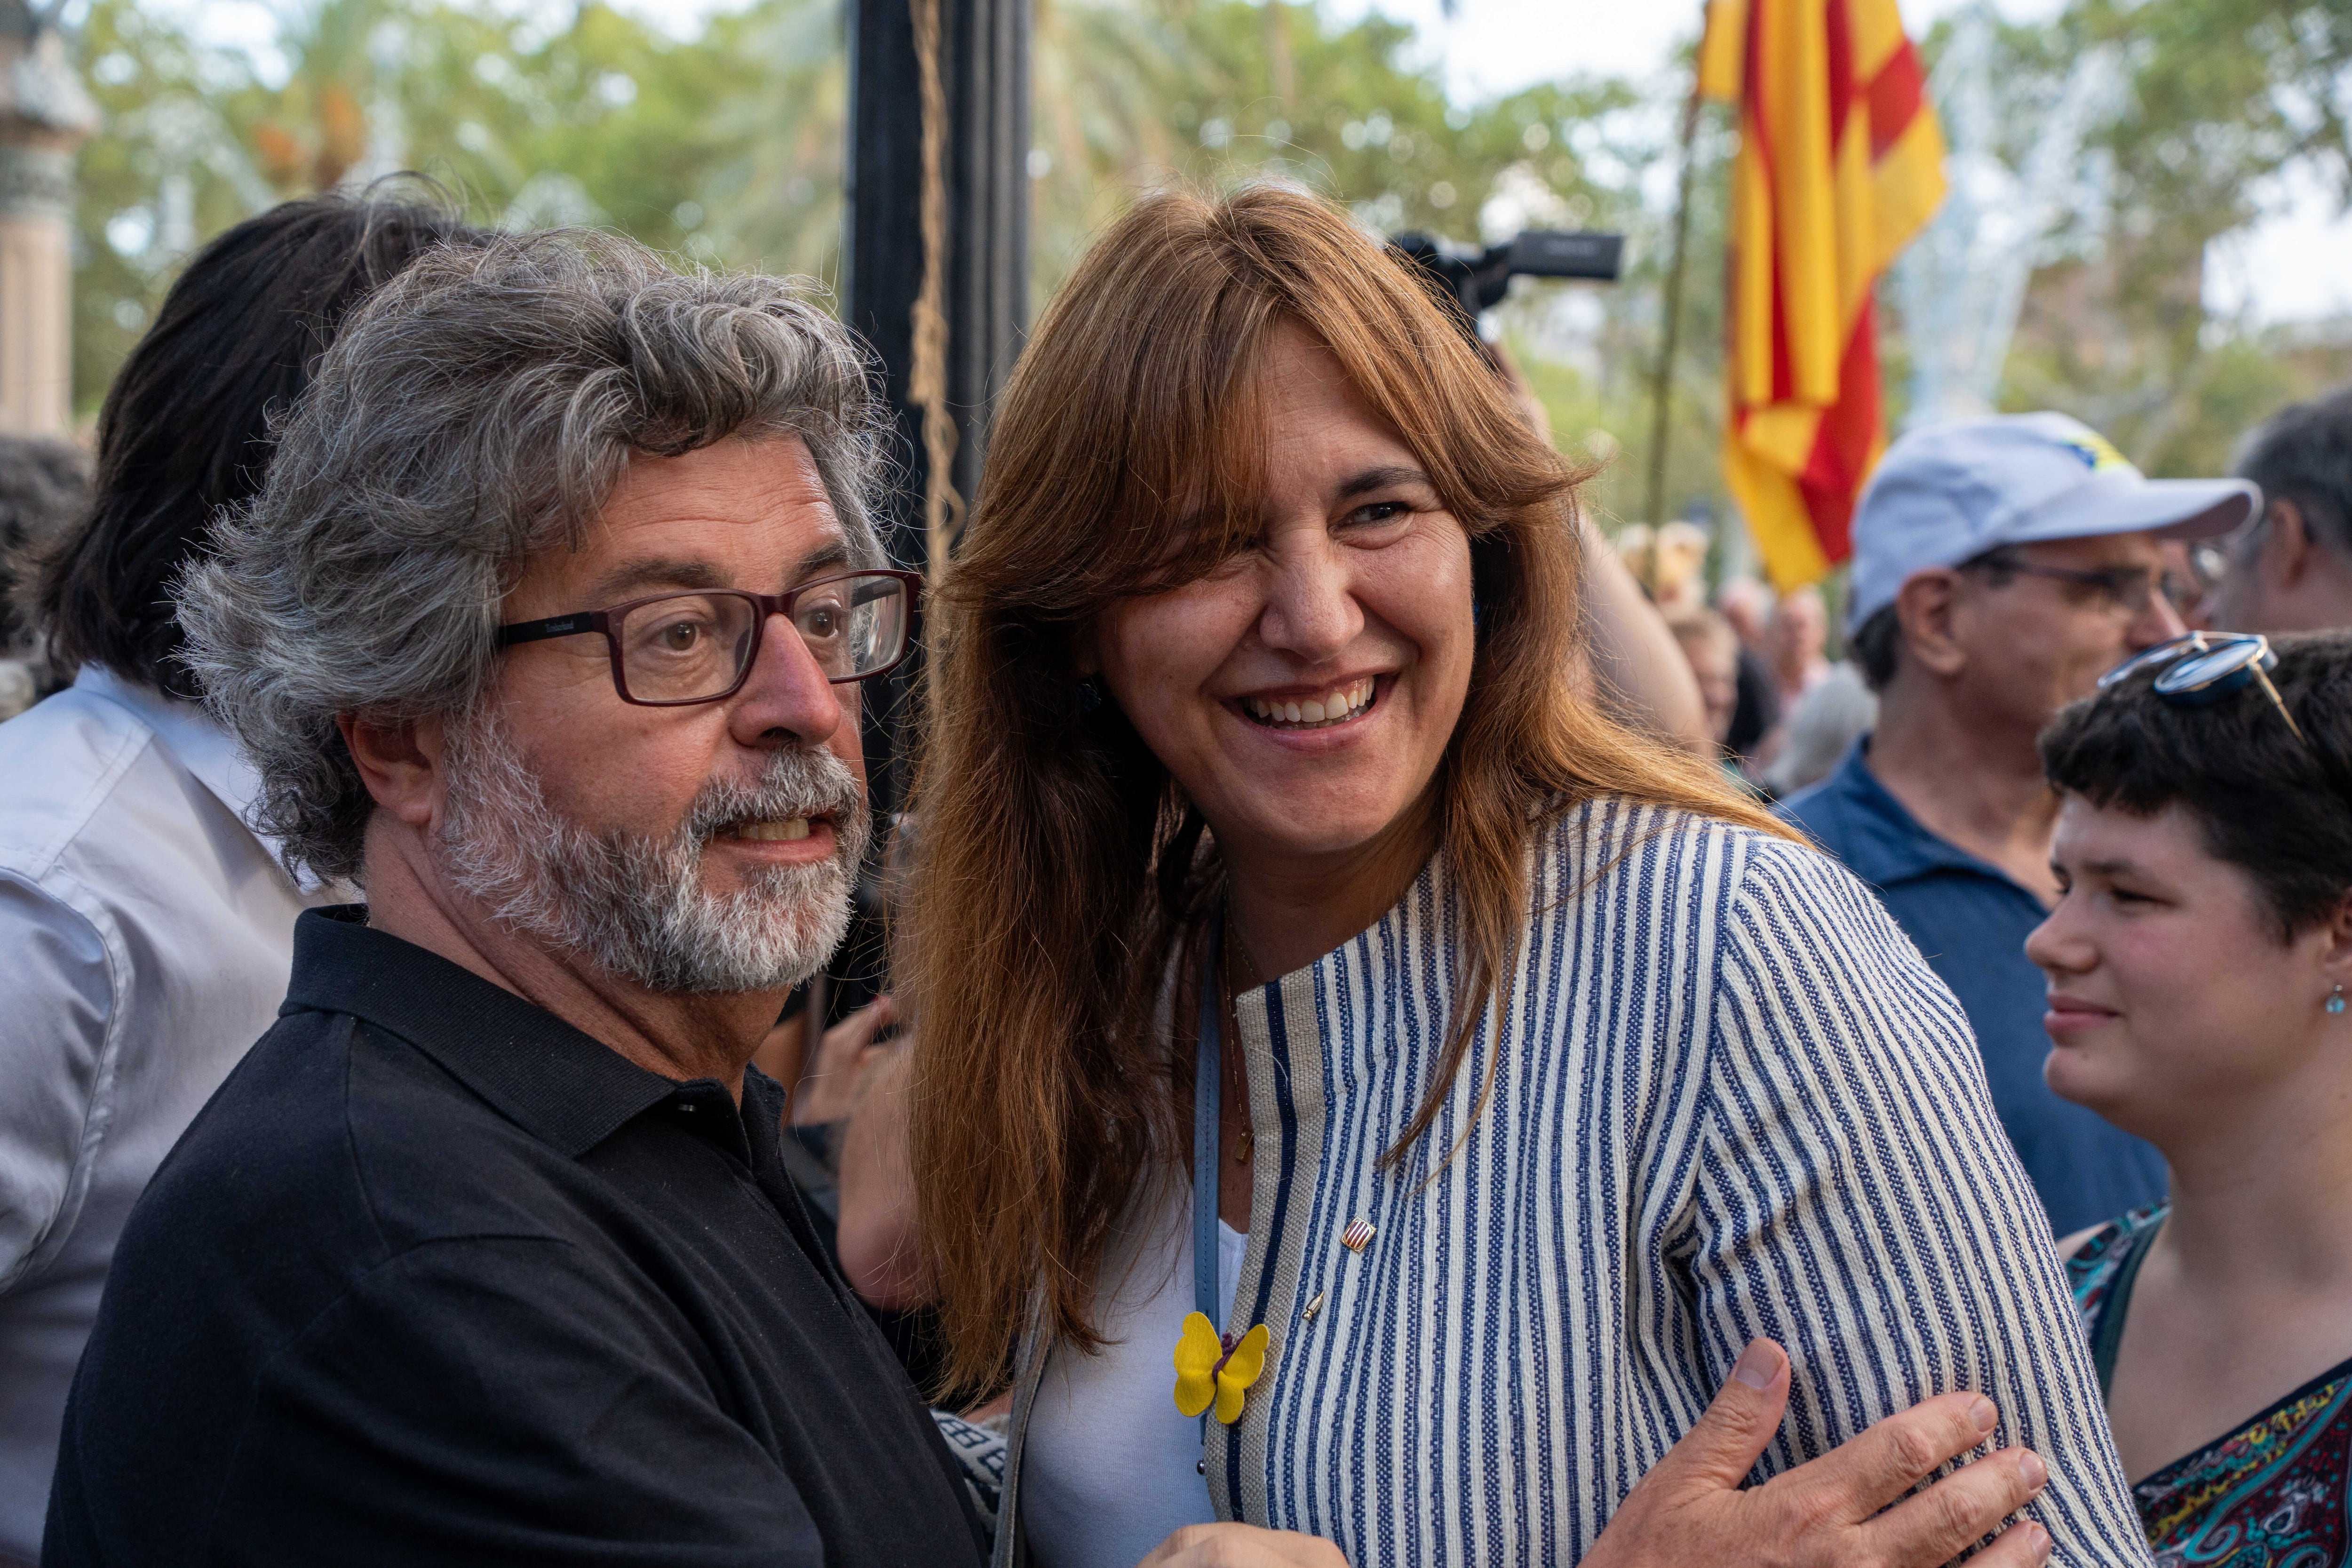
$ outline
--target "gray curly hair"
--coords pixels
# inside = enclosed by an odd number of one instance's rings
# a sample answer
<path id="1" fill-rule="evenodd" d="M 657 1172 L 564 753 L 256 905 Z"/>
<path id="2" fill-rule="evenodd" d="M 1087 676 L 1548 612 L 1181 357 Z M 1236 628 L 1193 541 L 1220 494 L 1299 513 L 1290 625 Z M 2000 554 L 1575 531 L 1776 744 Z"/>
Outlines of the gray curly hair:
<path id="1" fill-rule="evenodd" d="M 262 777 L 257 825 L 278 839 L 288 866 L 327 879 L 358 879 L 372 800 L 340 736 L 337 715 L 363 709 L 394 719 L 470 714 L 490 672 L 501 598 L 531 554 L 580 541 L 635 453 L 675 457 L 732 436 L 797 435 L 807 446 L 859 564 L 883 563 L 869 506 L 884 479 L 882 428 L 859 342 L 794 283 L 757 275 L 678 274 L 637 243 L 604 234 L 556 231 L 426 254 L 348 319 L 281 432 L 262 493 L 219 521 L 215 553 L 192 566 L 178 584 L 178 618 L 209 707 L 240 742 Z"/>

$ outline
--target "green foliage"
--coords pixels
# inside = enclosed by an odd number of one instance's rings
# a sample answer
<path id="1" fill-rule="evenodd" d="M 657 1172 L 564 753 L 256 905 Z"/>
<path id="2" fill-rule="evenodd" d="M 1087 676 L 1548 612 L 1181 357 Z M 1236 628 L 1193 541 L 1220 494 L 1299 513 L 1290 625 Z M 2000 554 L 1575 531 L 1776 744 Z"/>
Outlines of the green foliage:
<path id="1" fill-rule="evenodd" d="M 824 276 L 838 247 L 845 85 L 837 7 L 822 0 L 763 0 L 683 42 L 604 4 L 583 4 L 553 30 L 504 5 L 416 0 L 322 0 L 279 40 L 294 68 L 284 83 L 268 84 L 242 54 L 202 47 L 131 0 L 94 0 L 80 38 L 84 71 L 107 122 L 81 153 L 76 276 L 76 402 L 89 412 L 185 255 L 215 232 L 279 200 L 409 167 L 436 178 L 480 222 L 517 228 L 568 222 L 608 225 L 703 261 Z"/>
<path id="2" fill-rule="evenodd" d="M 1566 447 L 1603 467 L 1592 495 L 1604 518 L 1639 507 L 1649 442 L 1649 369 L 1654 356 L 1663 218 L 1642 200 L 1643 178 L 1670 150 L 1670 120 L 1619 79 L 1547 84 L 1476 106 L 1449 106 L 1434 72 L 1405 63 L 1410 32 L 1380 17 L 1334 27 L 1313 6 L 1232 0 L 1122 5 L 1041 0 L 1038 16 L 1034 142 L 1051 163 L 1035 186 L 1033 247 L 1034 297 L 1042 300 L 1090 239 L 1136 193 L 1173 180 L 1213 188 L 1255 176 L 1288 177 L 1349 204 L 1361 221 L 1392 234 L 1413 228 L 1471 243 L 1531 226 L 1604 228 L 1630 232 L 1628 278 L 1617 287 L 1520 281 L 1501 313 L 1505 334 Z M 1721 422 L 1710 374 L 1719 364 L 1719 308 L 1707 295 L 1720 262 L 1692 268 L 1669 490 L 1679 500 L 1720 499 L 1714 453 Z M 1721 223 L 1697 225 L 1719 259 Z"/>
<path id="3" fill-rule="evenodd" d="M 2220 472 L 2239 432 L 2284 401 L 2318 391 L 2325 376 L 2347 369 L 2341 357 L 2297 352 L 2291 334 L 2211 317 L 2205 305 L 2204 267 L 2211 242 L 2255 221 L 2266 183 L 2296 162 L 2319 170 L 2344 196 L 2352 196 L 2352 10 L 2337 0 L 2078 0 L 2051 24 L 2003 28 L 2001 89 L 2017 104 L 2030 103 L 2088 49 L 2110 52 L 2122 82 L 2117 104 L 2089 139 L 2081 201 L 2057 239 L 2065 257 L 2037 275 L 2005 371 L 2000 401 L 2005 408 L 2062 407 L 2101 427 L 2154 473 Z M 2012 113 L 2014 145 L 2002 151 L 2015 167 L 2030 152 L 2035 116 Z"/>
<path id="4" fill-rule="evenodd" d="M 89 413 L 124 355 L 152 317 L 174 266 L 194 246 L 272 198 L 245 157 L 228 117 L 256 90 L 245 62 L 196 48 L 181 31 L 124 0 L 95 0 L 83 28 L 80 49 L 86 84 L 104 117 L 103 128 L 79 153 L 72 333 L 76 406 Z"/>
<path id="5" fill-rule="evenodd" d="M 89 0 L 79 56 L 107 123 L 81 153 L 74 333 L 77 405 L 88 414 L 187 252 L 232 221 L 285 197 L 410 166 L 440 179 L 485 224 L 602 223 L 708 263 L 830 277 L 837 267 L 846 88 L 838 0 L 758 0 L 682 39 L 596 0 L 566 11 L 490 0 L 310 0 L 279 39 L 283 80 L 237 52 L 205 48 L 134 0 Z M 1617 79 L 1570 79 L 1475 105 L 1448 104 L 1435 71 L 1413 63 L 1410 30 L 1377 16 L 1342 26 L 1316 5 L 1276 0 L 1034 0 L 1033 300 L 1043 302 L 1092 236 L 1138 192 L 1174 180 L 1212 187 L 1262 174 L 1292 178 L 1345 202 L 1368 224 L 1474 241 L 1527 224 L 1620 229 L 1629 236 L 1626 279 L 1617 287 L 1521 283 L 1500 313 L 1505 334 L 1566 447 L 1602 465 L 1591 494 L 1604 521 L 1645 510 L 1663 287 L 1680 108 Z M 2096 135 L 2060 261 L 2038 275 L 2000 395 L 2007 407 L 2062 406 L 2093 420 L 2157 472 L 2212 471 L 2246 423 L 2352 369 L 2344 353 L 2207 318 L 2200 269 L 2209 242 L 2250 222 L 2264 180 L 2295 159 L 2315 160 L 2352 195 L 2352 10 L 2340 0 L 2075 0 L 2055 21 L 2003 29 L 2002 89 L 2017 105 L 2007 157 L 2021 165 L 2035 142 L 2033 102 L 2086 48 L 2114 49 L 2127 89 Z M 1729 512 L 1720 480 L 1724 250 L 1731 135 L 1710 110 L 1697 139 L 1680 340 L 1671 381 L 1666 510 Z M 1900 402 L 1907 348 L 1894 321 L 1881 342 L 1889 401 Z"/>

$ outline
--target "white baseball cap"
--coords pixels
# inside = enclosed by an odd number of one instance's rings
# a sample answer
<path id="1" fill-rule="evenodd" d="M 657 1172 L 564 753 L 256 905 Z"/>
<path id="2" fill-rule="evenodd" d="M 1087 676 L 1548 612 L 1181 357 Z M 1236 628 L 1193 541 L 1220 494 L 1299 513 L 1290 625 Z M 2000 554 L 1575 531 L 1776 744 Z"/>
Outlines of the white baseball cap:
<path id="1" fill-rule="evenodd" d="M 2201 539 L 2227 532 L 2252 518 L 2261 504 L 2260 490 L 2244 479 L 2148 479 L 2103 437 L 2066 415 L 2044 412 L 1952 422 L 1909 432 L 1890 446 L 1862 497 L 1853 522 L 1849 628 L 1893 603 L 1906 579 L 1921 570 L 1954 566 L 2002 545 L 2143 531 L 2171 539 Z"/>

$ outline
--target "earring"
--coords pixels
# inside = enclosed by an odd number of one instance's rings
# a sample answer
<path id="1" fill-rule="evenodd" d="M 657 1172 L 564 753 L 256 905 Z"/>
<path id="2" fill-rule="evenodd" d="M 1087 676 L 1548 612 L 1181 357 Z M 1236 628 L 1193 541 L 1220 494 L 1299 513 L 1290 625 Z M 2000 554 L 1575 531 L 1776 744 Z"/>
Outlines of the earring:
<path id="1" fill-rule="evenodd" d="M 2343 984 L 2338 983 L 2334 985 L 2332 994 L 2325 1004 L 2326 1011 L 2333 1015 L 2341 1015 L 2347 1010 L 2347 1004 Z"/>
<path id="2" fill-rule="evenodd" d="M 1076 686 L 1077 703 L 1081 715 L 1090 715 L 1101 708 L 1103 701 L 1103 692 L 1093 676 L 1080 679 Z"/>

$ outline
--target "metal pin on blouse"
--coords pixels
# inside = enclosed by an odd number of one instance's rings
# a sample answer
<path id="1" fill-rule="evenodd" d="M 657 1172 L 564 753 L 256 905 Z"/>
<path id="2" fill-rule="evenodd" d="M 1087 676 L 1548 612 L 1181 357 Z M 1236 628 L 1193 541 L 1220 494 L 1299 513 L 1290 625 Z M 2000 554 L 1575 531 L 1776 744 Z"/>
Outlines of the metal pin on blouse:
<path id="1" fill-rule="evenodd" d="M 1307 1304 L 1301 1313 L 1301 1323 L 1311 1323 L 1319 1313 L 1324 1303 L 1325 1294 L 1319 1290 Z"/>
<path id="2" fill-rule="evenodd" d="M 1375 1229 L 1367 1219 L 1359 1216 L 1350 1222 L 1340 1237 L 1341 1245 L 1352 1253 L 1360 1255 L 1375 1236 Z"/>

